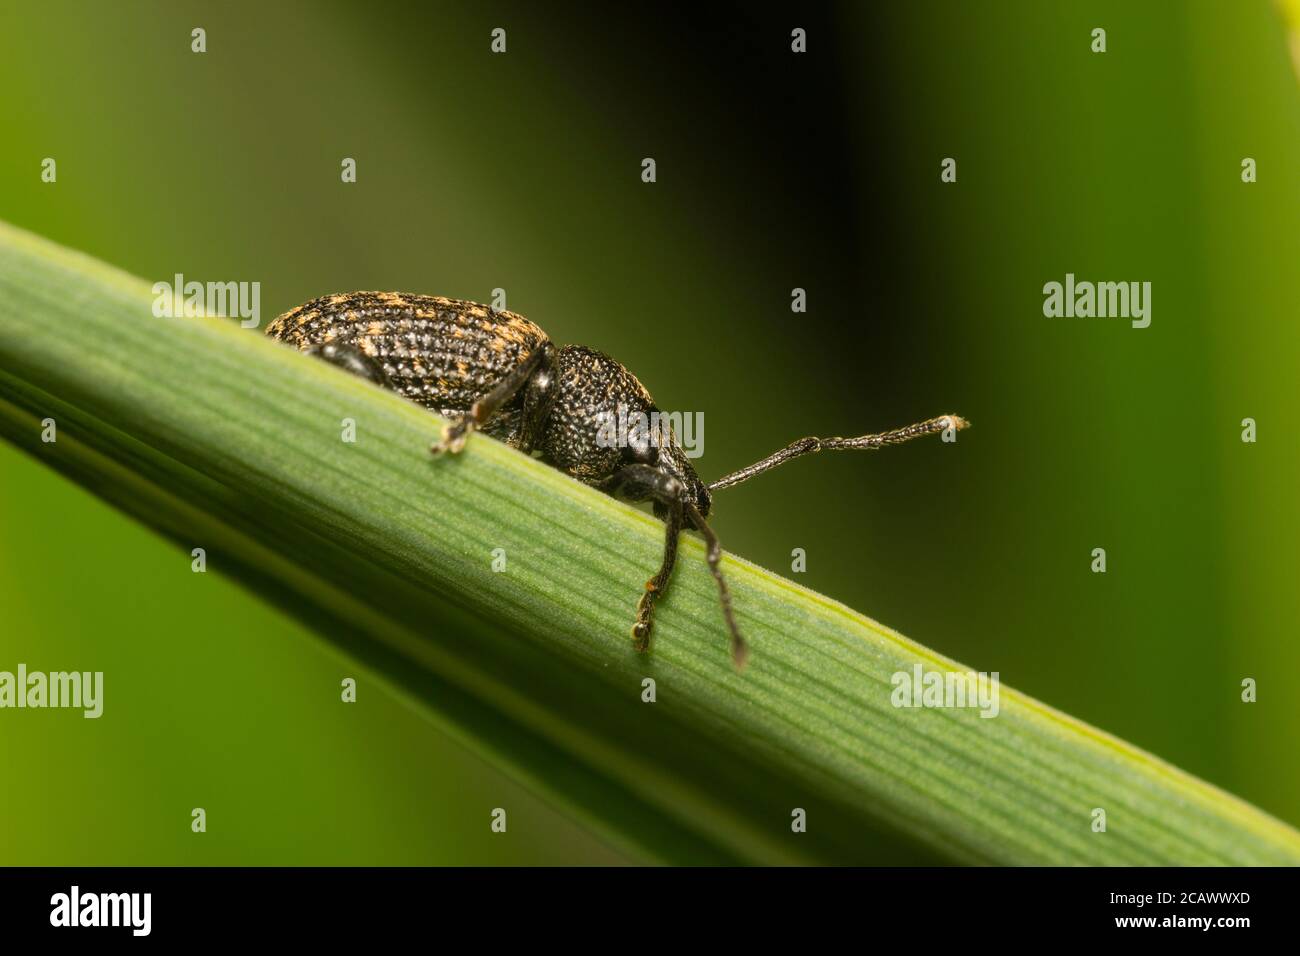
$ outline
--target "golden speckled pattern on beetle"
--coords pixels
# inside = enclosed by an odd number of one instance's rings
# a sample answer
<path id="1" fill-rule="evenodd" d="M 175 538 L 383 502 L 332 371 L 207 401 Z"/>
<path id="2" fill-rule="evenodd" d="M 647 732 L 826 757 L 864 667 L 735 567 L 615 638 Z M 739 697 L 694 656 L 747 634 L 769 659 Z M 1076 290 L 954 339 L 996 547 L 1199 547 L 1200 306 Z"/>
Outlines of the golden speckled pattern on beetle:
<path id="1" fill-rule="evenodd" d="M 606 354 L 578 344 L 556 348 L 538 326 L 520 315 L 464 300 L 389 292 L 355 292 L 321 297 L 283 314 L 268 326 L 266 334 L 382 385 L 452 421 L 432 451 L 459 452 L 471 430 L 482 430 L 611 495 L 634 501 L 652 501 L 655 514 L 667 525 L 661 568 L 644 586 L 632 631 L 635 648 L 648 650 L 656 601 L 664 595 L 674 568 L 680 531 L 696 530 L 705 538 L 707 562 L 716 583 L 736 667 L 743 666 L 747 653 L 721 569 L 721 545 L 706 520 L 712 510 L 712 495 L 802 455 L 825 450 L 874 450 L 938 432 L 953 434 L 967 424 L 957 416 L 938 416 L 903 428 L 852 438 L 804 438 L 755 463 L 706 485 L 671 432 L 637 431 L 623 444 L 608 442 L 610 422 L 642 414 L 650 421 L 659 411 L 649 393 L 632 373 Z"/>
<path id="2" fill-rule="evenodd" d="M 459 416 L 548 339 L 540 328 L 522 316 L 465 300 L 387 292 L 358 292 L 317 298 L 279 317 L 267 327 L 266 334 L 302 349 L 329 344 L 354 347 L 381 365 L 390 386 L 406 398 L 452 419 Z M 503 419 L 485 427 L 486 432 L 507 440 L 517 439 L 517 412 L 510 410 Z"/>

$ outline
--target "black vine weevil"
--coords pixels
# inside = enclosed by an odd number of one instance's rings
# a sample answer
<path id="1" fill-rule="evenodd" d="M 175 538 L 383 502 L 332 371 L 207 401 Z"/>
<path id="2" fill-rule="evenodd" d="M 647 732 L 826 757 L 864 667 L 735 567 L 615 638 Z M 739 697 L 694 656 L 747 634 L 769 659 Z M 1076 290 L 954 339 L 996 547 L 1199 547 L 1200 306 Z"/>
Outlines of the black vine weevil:
<path id="1" fill-rule="evenodd" d="M 747 649 L 736 623 L 727 586 L 720 569 L 721 545 L 706 520 L 711 510 L 712 493 L 754 477 L 798 456 L 824 450 L 873 450 L 968 424 L 956 415 L 941 416 L 890 431 L 853 438 L 803 438 L 759 461 L 709 484 L 702 482 L 670 429 L 634 429 L 621 444 L 607 441 L 610 417 L 659 413 L 649 393 L 626 368 L 601 352 L 577 344 L 557 348 L 540 328 L 521 315 L 462 300 L 388 292 L 357 292 L 317 298 L 279 317 L 267 327 L 267 334 L 363 376 L 453 420 L 432 450 L 459 452 L 469 432 L 478 428 L 606 493 L 634 501 L 652 500 L 655 514 L 667 525 L 661 569 L 645 585 L 632 631 L 637 650 L 648 649 L 655 601 L 665 592 L 674 566 L 680 531 L 695 528 L 706 540 L 708 564 L 717 585 L 737 667 L 743 664 Z"/>

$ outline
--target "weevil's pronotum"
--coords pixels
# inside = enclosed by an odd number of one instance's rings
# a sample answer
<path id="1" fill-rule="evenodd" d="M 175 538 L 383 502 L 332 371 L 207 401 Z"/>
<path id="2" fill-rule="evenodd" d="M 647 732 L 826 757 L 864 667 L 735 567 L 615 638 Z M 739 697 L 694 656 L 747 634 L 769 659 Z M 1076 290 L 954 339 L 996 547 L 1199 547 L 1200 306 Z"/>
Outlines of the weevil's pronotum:
<path id="1" fill-rule="evenodd" d="M 652 501 L 654 512 L 667 526 L 662 562 L 638 601 L 632 633 L 636 649 L 648 649 L 656 600 L 663 596 L 673 571 L 680 531 L 694 528 L 706 541 L 708 566 L 715 580 L 735 662 L 742 666 L 747 652 L 720 567 L 721 547 L 708 523 L 713 493 L 759 475 L 799 456 L 825 450 L 873 450 L 968 424 L 950 414 L 880 433 L 851 438 L 803 438 L 753 464 L 710 483 L 702 482 L 671 430 L 634 428 L 623 443 L 609 442 L 607 425 L 611 418 L 643 414 L 648 421 L 658 410 L 646 388 L 625 367 L 599 351 L 579 345 L 556 347 L 539 327 L 521 315 L 463 300 L 388 292 L 357 292 L 317 298 L 275 319 L 266 334 L 367 378 L 451 420 L 432 452 L 460 452 L 469 431 L 481 430 L 606 493 L 633 501 Z"/>

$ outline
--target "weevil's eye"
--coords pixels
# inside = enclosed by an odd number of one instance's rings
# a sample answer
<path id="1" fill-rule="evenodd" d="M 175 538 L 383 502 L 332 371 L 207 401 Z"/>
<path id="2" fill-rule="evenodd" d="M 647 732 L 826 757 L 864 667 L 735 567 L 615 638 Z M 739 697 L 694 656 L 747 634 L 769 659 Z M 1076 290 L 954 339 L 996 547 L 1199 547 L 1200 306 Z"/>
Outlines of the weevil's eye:
<path id="1" fill-rule="evenodd" d="M 639 433 L 633 432 L 628 435 L 625 451 L 625 459 L 629 462 L 657 466 L 660 459 L 660 449 L 649 438 L 644 432 Z"/>
<path id="2" fill-rule="evenodd" d="M 633 448 L 633 456 L 635 461 L 653 466 L 658 466 L 660 455 L 659 449 L 652 445 L 645 445 L 638 448 Z"/>
<path id="3" fill-rule="evenodd" d="M 711 509 L 711 495 L 707 487 L 700 483 L 694 491 L 695 497 L 695 504 L 702 517 L 706 518 L 710 515 Z"/>

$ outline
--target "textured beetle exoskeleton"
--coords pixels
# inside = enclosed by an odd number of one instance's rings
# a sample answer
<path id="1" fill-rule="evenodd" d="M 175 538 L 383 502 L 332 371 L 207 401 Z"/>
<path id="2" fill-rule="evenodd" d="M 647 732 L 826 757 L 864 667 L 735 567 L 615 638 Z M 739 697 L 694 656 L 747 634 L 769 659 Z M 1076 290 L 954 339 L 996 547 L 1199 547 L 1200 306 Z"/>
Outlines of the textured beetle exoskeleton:
<path id="1" fill-rule="evenodd" d="M 458 452 L 469 432 L 478 428 L 607 493 L 635 501 L 649 500 L 667 527 L 663 560 L 638 601 L 632 633 L 637 650 L 648 649 L 656 602 L 664 595 L 675 565 L 678 534 L 687 528 L 704 535 L 709 569 L 714 576 L 737 667 L 747 655 L 721 569 L 722 548 L 706 520 L 711 511 L 713 492 L 739 483 L 802 455 L 823 450 L 872 450 L 967 425 L 958 416 L 941 416 L 899 429 L 855 438 L 805 438 L 709 485 L 701 481 L 672 431 L 638 432 L 625 441 L 609 441 L 611 422 L 657 419 L 653 398 L 630 371 L 604 353 L 576 344 L 557 349 L 539 327 L 520 315 L 464 300 L 389 292 L 357 292 L 317 298 L 281 316 L 267 327 L 267 334 L 393 390 L 453 422 L 432 450 Z"/>

